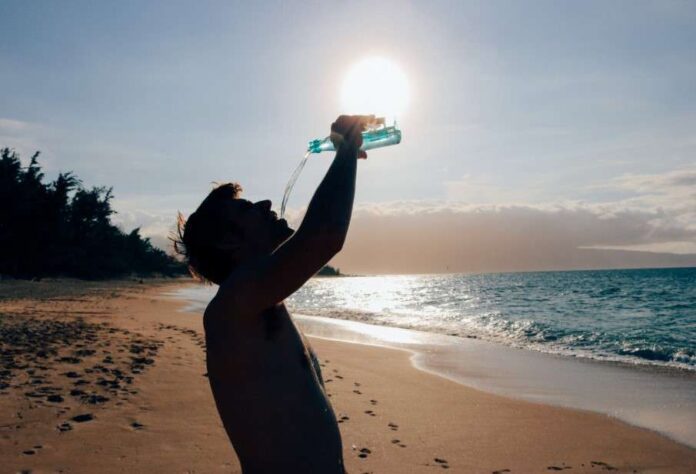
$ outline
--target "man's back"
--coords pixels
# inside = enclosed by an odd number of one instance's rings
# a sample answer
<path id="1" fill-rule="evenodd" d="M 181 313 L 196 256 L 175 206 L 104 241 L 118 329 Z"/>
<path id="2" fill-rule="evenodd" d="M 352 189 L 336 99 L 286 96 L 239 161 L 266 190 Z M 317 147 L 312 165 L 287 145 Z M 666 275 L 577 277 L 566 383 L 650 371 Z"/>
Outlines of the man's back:
<path id="1" fill-rule="evenodd" d="M 306 473 L 344 473 L 340 435 L 335 416 L 320 382 L 321 377 L 300 334 L 282 303 L 268 309 L 257 315 L 230 314 L 230 309 L 214 300 L 206 311 L 205 321 L 208 352 L 208 374 L 218 408 L 228 434 L 238 455 L 245 473 L 297 472 Z"/>

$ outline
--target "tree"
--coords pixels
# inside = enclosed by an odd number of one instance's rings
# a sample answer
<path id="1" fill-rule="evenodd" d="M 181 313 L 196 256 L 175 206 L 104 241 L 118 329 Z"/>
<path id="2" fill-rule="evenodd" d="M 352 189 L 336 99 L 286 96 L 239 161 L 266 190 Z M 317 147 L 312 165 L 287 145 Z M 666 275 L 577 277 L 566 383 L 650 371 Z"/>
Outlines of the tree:
<path id="1" fill-rule="evenodd" d="M 341 276 L 340 269 L 336 268 L 333 267 L 329 265 L 325 265 L 317 274 L 319 276 Z"/>
<path id="2" fill-rule="evenodd" d="M 0 152 L 0 274 L 21 278 L 33 278 L 47 276 L 68 276 L 84 278 L 104 278 L 121 276 L 133 273 L 144 275 L 156 273 L 171 275 L 187 272 L 185 266 L 163 251 L 152 246 L 149 239 L 141 237 L 137 228 L 127 235 L 110 223 L 110 217 L 116 212 L 111 208 L 112 188 L 100 187 L 84 188 L 81 181 L 72 172 L 60 173 L 52 183 L 43 184 L 44 175 L 38 162 L 39 152 L 33 155 L 28 166 L 23 169 L 18 153 L 5 147 Z"/>

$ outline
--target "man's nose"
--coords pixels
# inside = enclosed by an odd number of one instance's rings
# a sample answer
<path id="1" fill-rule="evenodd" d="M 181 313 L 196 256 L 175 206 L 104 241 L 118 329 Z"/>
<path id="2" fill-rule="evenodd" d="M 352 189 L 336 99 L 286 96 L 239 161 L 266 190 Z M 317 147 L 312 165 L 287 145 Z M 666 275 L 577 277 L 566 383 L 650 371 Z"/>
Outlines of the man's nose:
<path id="1" fill-rule="evenodd" d="M 264 201 L 259 201 L 254 204 L 256 208 L 257 207 L 265 211 L 265 212 L 269 212 L 273 203 L 269 200 L 262 200 Z"/>

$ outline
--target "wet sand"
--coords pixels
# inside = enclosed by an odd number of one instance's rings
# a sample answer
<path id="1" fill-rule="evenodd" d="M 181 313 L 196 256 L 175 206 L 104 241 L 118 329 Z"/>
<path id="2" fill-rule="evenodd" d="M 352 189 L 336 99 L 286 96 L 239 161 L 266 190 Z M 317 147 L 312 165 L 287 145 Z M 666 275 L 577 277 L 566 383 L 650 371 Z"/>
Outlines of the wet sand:
<path id="1" fill-rule="evenodd" d="M 0 281 L 0 459 L 2 472 L 240 472 L 238 462 L 220 424 L 205 374 L 204 343 L 201 320 L 193 314 L 179 312 L 183 304 L 162 296 L 162 291 L 185 283 L 119 283 L 84 285 L 78 282 L 42 282 L 18 285 Z M 636 428 L 602 415 L 521 401 L 484 393 L 411 367 L 410 352 L 311 338 L 322 364 L 327 387 L 340 424 L 348 473 L 483 472 L 696 472 L 696 451 L 650 431 Z"/>
<path id="2" fill-rule="evenodd" d="M 543 404 L 583 410 L 608 415 L 636 426 L 656 431 L 691 447 L 696 447 L 696 372 L 597 361 L 516 348 L 482 340 L 369 324 L 332 318 L 295 314 L 295 318 L 305 334 L 334 340 L 403 349 L 411 352 L 411 363 L 417 368 L 482 391 Z"/>

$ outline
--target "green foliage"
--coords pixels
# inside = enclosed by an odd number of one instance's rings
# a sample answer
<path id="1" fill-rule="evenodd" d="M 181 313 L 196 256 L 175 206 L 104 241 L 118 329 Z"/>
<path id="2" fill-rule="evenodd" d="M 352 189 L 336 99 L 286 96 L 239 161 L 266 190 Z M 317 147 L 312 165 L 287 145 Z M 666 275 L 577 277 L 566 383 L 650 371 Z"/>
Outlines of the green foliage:
<path id="1" fill-rule="evenodd" d="M 143 275 L 159 274 L 172 275 L 186 273 L 185 266 L 151 244 L 149 239 L 141 237 L 137 228 L 127 235 L 110 223 L 110 216 L 115 212 L 111 207 L 112 189 L 102 187 L 84 188 L 80 180 L 70 172 L 62 173 L 51 183 L 43 184 L 44 176 L 38 163 L 38 152 L 32 157 L 28 167 L 23 168 L 18 154 L 7 148 L 0 150 L 0 274 L 20 278 L 31 278 L 49 276 L 66 276 L 90 279 L 107 278 L 136 274 Z"/>

